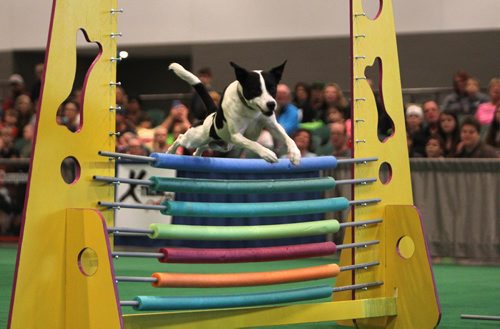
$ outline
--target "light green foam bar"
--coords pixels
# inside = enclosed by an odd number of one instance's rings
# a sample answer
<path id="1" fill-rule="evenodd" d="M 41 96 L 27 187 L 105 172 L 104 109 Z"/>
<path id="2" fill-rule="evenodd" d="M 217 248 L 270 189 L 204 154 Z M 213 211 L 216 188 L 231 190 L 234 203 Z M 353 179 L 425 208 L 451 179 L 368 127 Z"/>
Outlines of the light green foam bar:
<path id="1" fill-rule="evenodd" d="M 158 177 L 154 176 L 149 178 L 153 183 L 152 189 L 157 191 L 174 192 L 211 193 L 238 194 L 250 193 L 255 194 L 294 192 L 298 191 L 302 192 L 321 191 L 335 188 L 336 181 L 331 177 L 292 179 L 270 180 L 226 180 L 200 179 L 165 177 Z"/>
<path id="2" fill-rule="evenodd" d="M 349 201 L 345 198 L 341 197 L 333 198 L 306 200 L 275 202 L 237 203 L 220 203 L 198 202 L 166 201 L 161 204 L 166 207 L 160 212 L 165 215 L 196 217 L 249 217 L 272 216 L 278 216 L 301 215 L 346 210 L 349 206 Z"/>
<path id="3" fill-rule="evenodd" d="M 338 221 L 333 219 L 325 220 L 286 224 L 261 225 L 253 226 L 214 226 L 192 225 L 160 224 L 158 223 L 149 225 L 154 232 L 148 236 L 153 239 L 177 239 L 206 241 L 217 240 L 252 240 L 299 237 L 319 235 L 338 232 L 340 225 Z"/>

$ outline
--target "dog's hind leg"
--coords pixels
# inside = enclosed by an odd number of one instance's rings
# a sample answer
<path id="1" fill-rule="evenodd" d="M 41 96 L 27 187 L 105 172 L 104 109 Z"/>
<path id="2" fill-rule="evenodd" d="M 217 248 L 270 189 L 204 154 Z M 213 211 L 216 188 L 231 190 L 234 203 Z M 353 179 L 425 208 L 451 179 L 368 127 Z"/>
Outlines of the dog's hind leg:
<path id="1" fill-rule="evenodd" d="M 173 154 L 175 154 L 179 146 L 181 146 L 181 140 L 184 135 L 182 134 L 181 133 L 171 146 L 167 149 L 166 153 Z"/>

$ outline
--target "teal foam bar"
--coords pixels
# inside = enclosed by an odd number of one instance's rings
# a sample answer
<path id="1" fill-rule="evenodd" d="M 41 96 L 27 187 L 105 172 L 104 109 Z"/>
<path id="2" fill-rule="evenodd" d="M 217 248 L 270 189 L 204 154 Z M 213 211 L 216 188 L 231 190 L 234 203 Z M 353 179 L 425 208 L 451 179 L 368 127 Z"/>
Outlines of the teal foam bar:
<path id="1" fill-rule="evenodd" d="M 144 311 L 160 311 L 191 310 L 225 308 L 245 307 L 287 303 L 308 300 L 312 300 L 331 297 L 332 292 L 332 287 L 328 285 L 319 286 L 297 289 L 246 294 L 213 296 L 176 296 L 172 297 L 164 296 L 138 296 L 133 299 L 139 303 L 133 309 Z"/>
<path id="2" fill-rule="evenodd" d="M 242 203 L 212 203 L 192 202 L 172 201 L 168 200 L 162 203 L 166 208 L 160 211 L 165 215 L 197 217 L 248 217 L 271 216 L 279 216 L 300 215 L 318 213 L 322 213 L 332 211 L 340 211 L 349 208 L 349 201 L 345 198 L 339 197 L 337 198 L 331 198 L 311 200 L 290 201 L 276 202 Z"/>
<path id="3" fill-rule="evenodd" d="M 193 225 L 163 224 L 156 223 L 149 225 L 153 233 L 148 236 L 153 239 L 178 239 L 207 241 L 222 240 L 226 241 L 243 240 L 253 240 L 311 236 L 338 232 L 340 228 L 339 221 L 332 219 L 325 220 L 304 222 L 285 224 L 259 225 L 251 226 L 215 226 Z"/>
<path id="4" fill-rule="evenodd" d="M 237 194 L 250 194 L 283 193 L 301 191 L 301 192 L 322 191 L 335 188 L 336 182 L 332 177 L 291 179 L 273 180 L 225 180 L 203 179 L 180 178 L 170 177 L 158 177 L 154 176 L 149 178 L 153 183 L 152 189 L 157 191 L 172 192 L 212 193 Z"/>

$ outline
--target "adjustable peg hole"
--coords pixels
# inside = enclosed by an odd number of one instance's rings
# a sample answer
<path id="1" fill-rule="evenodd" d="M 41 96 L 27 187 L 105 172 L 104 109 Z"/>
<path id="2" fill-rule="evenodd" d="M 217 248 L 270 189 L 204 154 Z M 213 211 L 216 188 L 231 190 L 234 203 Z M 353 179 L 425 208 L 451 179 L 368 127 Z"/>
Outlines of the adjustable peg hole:
<path id="1" fill-rule="evenodd" d="M 392 175 L 392 167 L 389 163 L 385 162 L 384 162 L 380 165 L 379 172 L 379 179 L 381 183 L 385 185 L 389 183 L 391 181 Z"/>
<path id="2" fill-rule="evenodd" d="M 410 259 L 413 255 L 415 251 L 415 244 L 412 238 L 408 236 L 403 236 L 398 240 L 397 245 L 397 251 L 400 256 L 405 259 Z"/>
<path id="3" fill-rule="evenodd" d="M 87 247 L 81 250 L 78 256 L 78 265 L 80 272 L 86 276 L 90 276 L 94 275 L 97 271 L 98 267 L 98 257 L 96 252 L 92 249 Z"/>
<path id="4" fill-rule="evenodd" d="M 79 163 L 77 159 L 73 157 L 66 157 L 61 163 L 60 172 L 61 170 L 61 175 L 65 183 L 70 184 L 77 182 L 80 176 L 80 172 L 81 168 Z"/>

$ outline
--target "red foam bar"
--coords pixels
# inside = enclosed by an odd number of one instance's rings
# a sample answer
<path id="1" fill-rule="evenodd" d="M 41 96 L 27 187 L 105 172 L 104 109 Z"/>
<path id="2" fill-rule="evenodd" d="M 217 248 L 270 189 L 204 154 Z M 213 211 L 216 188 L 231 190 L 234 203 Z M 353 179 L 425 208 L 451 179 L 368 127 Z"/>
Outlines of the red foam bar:
<path id="1" fill-rule="evenodd" d="M 165 255 L 158 260 L 163 263 L 228 263 L 251 262 L 257 262 L 283 260 L 324 256 L 330 255 L 336 252 L 336 245 L 332 242 L 317 243 L 257 248 L 209 249 L 185 248 L 162 248 L 158 251 Z"/>

